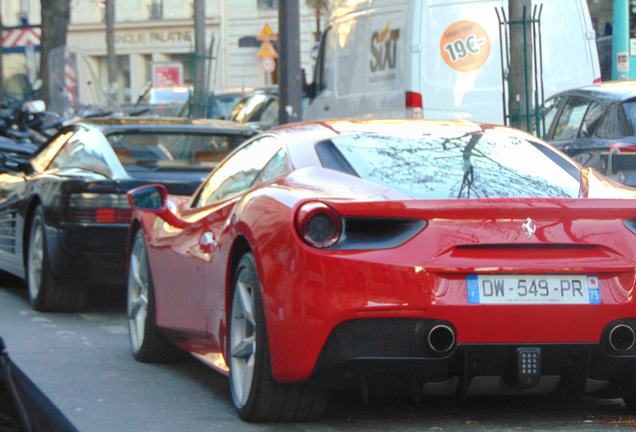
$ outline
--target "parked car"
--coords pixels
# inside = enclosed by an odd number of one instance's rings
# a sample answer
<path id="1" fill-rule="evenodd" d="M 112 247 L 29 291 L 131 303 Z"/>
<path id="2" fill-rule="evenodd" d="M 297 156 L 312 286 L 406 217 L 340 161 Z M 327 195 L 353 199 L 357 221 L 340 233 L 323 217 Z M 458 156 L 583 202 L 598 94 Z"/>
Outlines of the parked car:
<path id="1" fill-rule="evenodd" d="M 140 113 L 147 116 L 150 115 L 164 117 L 174 117 L 183 116 L 182 113 L 188 110 L 188 105 L 193 93 L 193 88 L 189 86 L 159 87 L 151 87 L 151 83 L 147 83 L 147 87 L 143 88 L 140 95 L 140 99 L 133 104 L 128 104 L 123 107 L 124 112 L 130 115 L 136 115 Z"/>
<path id="2" fill-rule="evenodd" d="M 279 107 L 278 98 L 278 91 L 277 87 L 273 87 L 254 90 L 253 92 L 243 98 L 235 105 L 230 114 L 229 120 L 251 125 L 260 129 L 267 129 L 279 124 L 278 111 Z"/>
<path id="3" fill-rule="evenodd" d="M 584 166 L 595 168 L 612 179 L 632 185 L 636 185 L 636 179 L 633 175 L 636 171 L 636 81 L 616 81 L 577 88 L 557 94 L 546 101 L 544 107 L 547 141 L 568 154 Z"/>
<path id="4" fill-rule="evenodd" d="M 224 121 L 128 117 L 85 120 L 65 127 L 30 158 L 11 152 L 7 146 L 1 156 L 0 191 L 0 269 L 26 279 L 32 308 L 41 311 L 75 311 L 85 306 L 91 284 L 125 288 L 126 278 L 126 253 L 127 233 L 131 211 L 125 194 L 130 188 L 149 183 L 163 183 L 172 193 L 190 195 L 220 160 L 255 132 L 248 127 Z"/>
<path id="5" fill-rule="evenodd" d="M 0 432 L 77 432 L 78 430 L 60 410 L 18 366 L 10 359 L 2 338 L 0 336 Z"/>
<path id="6" fill-rule="evenodd" d="M 636 192 L 581 166 L 551 146 L 530 135 L 504 127 L 463 122 L 389 121 L 333 121 L 279 126 L 246 142 L 217 167 L 189 199 L 171 196 L 162 185 L 148 185 L 128 192 L 134 212 L 131 224 L 127 312 L 133 356 L 141 362 L 177 359 L 185 350 L 217 370 L 229 375 L 232 398 L 241 418 L 248 421 L 300 421 L 318 416 L 326 404 L 327 389 L 360 388 L 364 395 L 386 385 L 428 395 L 501 392 L 506 394 L 563 392 L 624 398 L 633 405 L 632 384 L 636 378 L 635 307 Z"/>
<path id="7" fill-rule="evenodd" d="M 253 88 L 231 88 L 229 89 L 221 89 L 215 90 L 212 96 L 212 106 L 210 118 L 229 119 L 233 108 L 237 105 L 237 103 L 256 90 Z"/>

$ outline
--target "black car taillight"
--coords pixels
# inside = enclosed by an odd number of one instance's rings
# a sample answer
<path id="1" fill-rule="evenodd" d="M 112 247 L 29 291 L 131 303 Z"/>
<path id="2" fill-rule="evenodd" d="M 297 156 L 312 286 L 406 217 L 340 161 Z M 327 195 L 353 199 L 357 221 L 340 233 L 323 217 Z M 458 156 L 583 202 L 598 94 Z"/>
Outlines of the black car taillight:
<path id="1" fill-rule="evenodd" d="M 301 239 L 310 246 L 321 249 L 329 247 L 336 243 L 340 239 L 342 228 L 342 223 L 340 217 L 337 212 L 330 207 L 323 203 L 317 202 L 309 202 L 302 205 L 298 210 L 296 214 L 296 228 Z"/>
<path id="2" fill-rule="evenodd" d="M 90 224 L 129 224 L 132 212 L 126 195 L 114 194 L 80 193 L 72 193 L 67 196 L 65 204 L 66 209 L 65 214 L 64 221 L 69 223 Z"/>

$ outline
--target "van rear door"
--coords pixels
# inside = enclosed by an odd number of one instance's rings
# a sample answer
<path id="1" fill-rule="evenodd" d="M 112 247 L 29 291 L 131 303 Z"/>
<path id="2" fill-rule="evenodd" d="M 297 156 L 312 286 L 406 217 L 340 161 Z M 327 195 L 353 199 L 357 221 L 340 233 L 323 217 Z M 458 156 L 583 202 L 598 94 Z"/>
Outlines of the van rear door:
<path id="1" fill-rule="evenodd" d="M 420 88 L 413 90 L 422 93 L 424 118 L 431 119 L 452 119 L 461 118 L 498 123 L 503 122 L 502 93 L 502 80 L 500 48 L 499 23 L 495 9 L 507 6 L 507 0 L 476 1 L 440 0 L 429 0 L 422 11 L 421 40 L 422 44 Z"/>
<path id="2" fill-rule="evenodd" d="M 501 53 L 499 25 L 496 8 L 503 19 L 502 9 L 508 18 L 507 0 L 429 0 L 423 11 L 421 71 L 421 88 L 413 90 L 422 93 L 424 118 L 437 119 L 465 118 L 475 121 L 504 124 Z M 543 87 L 545 98 L 553 94 L 570 88 L 593 83 L 600 75 L 599 63 L 586 0 L 560 0 L 556 1 L 533 2 L 533 7 L 541 8 L 540 23 Z"/>

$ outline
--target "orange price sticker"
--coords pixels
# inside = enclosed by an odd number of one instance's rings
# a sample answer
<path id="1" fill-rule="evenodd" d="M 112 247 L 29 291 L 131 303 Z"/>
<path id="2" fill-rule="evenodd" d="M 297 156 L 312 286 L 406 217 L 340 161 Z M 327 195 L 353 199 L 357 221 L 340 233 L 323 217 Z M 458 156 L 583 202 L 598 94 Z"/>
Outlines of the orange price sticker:
<path id="1" fill-rule="evenodd" d="M 458 21 L 449 26 L 444 32 L 440 41 L 440 52 L 446 64 L 455 70 L 463 72 L 473 71 L 481 67 L 486 61 L 490 52 L 490 40 L 486 31 L 477 23 L 470 21 Z"/>

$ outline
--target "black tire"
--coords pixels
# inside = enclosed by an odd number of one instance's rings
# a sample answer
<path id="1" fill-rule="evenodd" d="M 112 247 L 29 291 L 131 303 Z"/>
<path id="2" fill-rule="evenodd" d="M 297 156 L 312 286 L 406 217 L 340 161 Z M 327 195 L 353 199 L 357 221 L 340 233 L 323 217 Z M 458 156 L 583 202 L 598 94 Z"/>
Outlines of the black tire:
<path id="1" fill-rule="evenodd" d="M 160 330 L 156 324 L 156 306 L 153 280 L 148 259 L 146 242 L 142 229 L 135 234 L 129 262 L 129 274 L 127 288 L 127 318 L 132 354 L 137 361 L 151 363 L 161 363 L 177 361 L 187 357 L 186 353 L 171 342 L 166 337 Z"/>
<path id="2" fill-rule="evenodd" d="M 42 207 L 38 206 L 35 210 L 30 224 L 29 239 L 26 260 L 26 272 L 30 303 L 34 310 L 53 312 L 76 312 L 81 310 L 86 306 L 88 294 L 86 286 L 80 282 L 72 282 L 63 278 L 56 277 L 52 270 L 49 255 L 49 247 L 55 247 L 55 245 L 49 245 L 47 237 L 44 213 Z"/>
<path id="3" fill-rule="evenodd" d="M 628 411 L 632 414 L 636 414 L 636 397 L 633 393 L 632 395 L 625 397 L 623 397 L 623 400 L 626 406 Z"/>
<path id="4" fill-rule="evenodd" d="M 303 383 L 277 383 L 272 376 L 269 349 L 261 291 L 253 255 L 247 252 L 240 260 L 235 274 L 230 323 L 229 347 L 230 383 L 233 402 L 241 419 L 248 422 L 283 422 L 312 420 L 320 416 L 325 408 L 328 396 L 328 390 Z"/>

